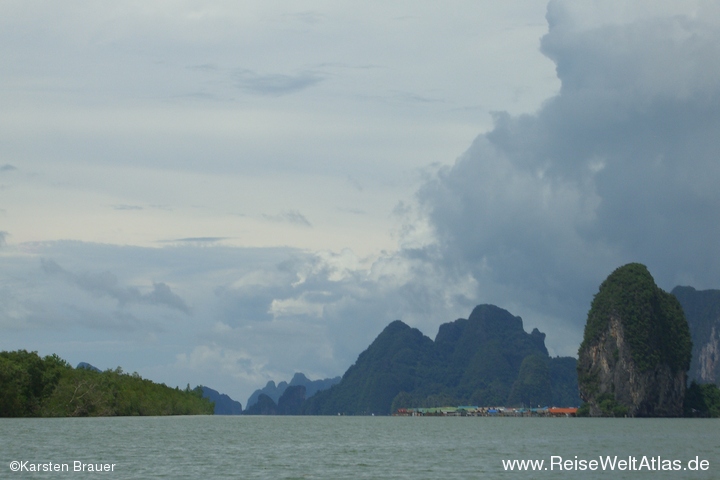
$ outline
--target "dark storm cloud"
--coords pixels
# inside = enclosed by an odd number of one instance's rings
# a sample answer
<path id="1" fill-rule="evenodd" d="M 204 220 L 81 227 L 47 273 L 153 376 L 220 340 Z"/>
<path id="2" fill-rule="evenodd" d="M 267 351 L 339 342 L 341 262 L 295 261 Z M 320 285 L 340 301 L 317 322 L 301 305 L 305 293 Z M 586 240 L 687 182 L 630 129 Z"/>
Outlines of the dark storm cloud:
<path id="1" fill-rule="evenodd" d="M 487 295 L 518 302 L 543 314 L 581 325 L 593 294 L 604 277 L 621 264 L 631 261 L 645 262 L 664 289 L 688 282 L 702 288 L 720 287 L 720 221 L 720 159 L 720 34 L 716 28 L 685 17 L 645 20 L 622 26 L 609 26 L 578 32 L 565 16 L 559 4 L 551 3 L 548 12 L 550 31 L 542 40 L 542 52 L 554 61 L 563 87 L 536 114 L 519 116 L 497 113 L 493 130 L 478 137 L 470 148 L 453 166 L 443 169 L 418 195 L 438 238 L 441 257 L 447 268 L 470 272 Z"/>
<path id="2" fill-rule="evenodd" d="M 182 298 L 172 292 L 169 286 L 164 283 L 153 283 L 153 290 L 144 294 L 134 287 L 120 287 L 117 277 L 109 272 L 75 274 L 64 269 L 53 260 L 41 259 L 41 266 L 44 272 L 48 274 L 61 277 L 80 288 L 97 296 L 106 296 L 116 299 L 121 306 L 128 304 L 138 304 L 163 306 L 178 310 L 189 315 L 190 309 Z"/>

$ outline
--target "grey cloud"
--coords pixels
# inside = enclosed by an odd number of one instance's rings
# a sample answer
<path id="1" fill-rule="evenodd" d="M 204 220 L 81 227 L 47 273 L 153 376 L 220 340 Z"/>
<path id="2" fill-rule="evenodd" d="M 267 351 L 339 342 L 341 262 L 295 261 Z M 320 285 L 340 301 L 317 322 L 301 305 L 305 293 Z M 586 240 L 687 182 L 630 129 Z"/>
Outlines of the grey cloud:
<path id="1" fill-rule="evenodd" d="M 225 287 L 219 287 L 215 289 L 215 294 L 218 299 L 219 318 L 225 323 L 232 326 L 254 322 L 268 321 L 272 319 L 272 315 L 269 312 L 269 308 L 272 301 L 278 292 L 275 288 L 255 285 L 253 286 L 248 286 L 238 289 L 229 289 Z"/>
<path id="2" fill-rule="evenodd" d="M 153 289 L 150 293 L 140 296 L 141 303 L 146 303 L 152 305 L 164 305 L 189 314 L 190 310 L 182 298 L 172 292 L 170 288 L 167 284 L 161 282 L 159 283 L 153 283 Z"/>
<path id="3" fill-rule="evenodd" d="M 496 114 L 493 130 L 478 137 L 468 151 L 452 166 L 444 169 L 417 194 L 436 233 L 444 267 L 471 274 L 478 282 L 481 295 L 519 304 L 548 318 L 560 319 L 579 335 L 589 303 L 601 280 L 616 267 L 631 260 L 646 263 L 664 289 L 688 281 L 701 288 L 720 287 L 720 261 L 715 250 L 720 241 L 720 223 L 716 222 L 720 206 L 720 135 L 720 32 L 715 28 L 689 18 L 653 19 L 622 26 L 607 26 L 588 31 L 569 29 L 556 3 L 551 3 L 548 14 L 551 30 L 542 40 L 542 51 L 556 62 L 562 90 L 533 115 Z"/>
<path id="4" fill-rule="evenodd" d="M 35 261 L 23 256 L 4 266 L 0 276 L 8 286 L 8 298 L 0 288 L 0 324 L 34 338 L 49 336 L 62 343 L 83 339 L 91 342 L 106 340 L 107 330 L 113 331 L 113 339 L 134 344 L 161 332 L 165 356 L 192 350 L 198 339 L 223 348 L 245 352 L 266 375 L 292 375 L 297 368 L 320 376 L 332 376 L 343 373 L 359 354 L 390 321 L 400 318 L 433 336 L 438 324 L 469 313 L 473 296 L 463 284 L 467 278 L 453 278 L 437 267 L 437 259 L 428 251 L 404 251 L 397 255 L 388 254 L 374 263 L 370 272 L 356 267 L 361 261 L 348 252 L 314 254 L 294 249 L 259 249 L 224 247 L 203 248 L 191 243 L 156 248 L 126 247 L 75 242 L 49 242 L 37 247 L 44 259 L 39 270 Z M 143 291 L 122 285 L 120 278 L 145 277 L 162 270 L 169 281 L 182 278 L 184 283 L 193 285 L 193 319 L 174 313 L 184 306 L 163 283 Z M 136 304 L 175 305 L 172 311 L 152 312 L 138 308 Z M 87 352 L 93 349 L 84 344 L 75 350 Z M 24 289 L 14 278 L 25 278 Z M 158 344 L 149 343 L 146 351 Z"/>
<path id="5" fill-rule="evenodd" d="M 230 237 L 188 237 L 184 238 L 163 241 L 162 243 L 172 243 L 195 244 L 201 245 L 204 244 L 214 244 L 228 239 Z"/>
<path id="6" fill-rule="evenodd" d="M 66 270 L 53 260 L 41 259 L 41 266 L 43 271 L 48 274 L 62 277 L 67 281 L 86 291 L 98 296 L 107 296 L 117 300 L 120 306 L 128 304 L 139 304 L 163 306 L 178 310 L 187 314 L 191 313 L 190 309 L 182 298 L 172 292 L 169 286 L 164 283 L 153 283 L 153 288 L 151 292 L 144 294 L 134 287 L 120 287 L 117 277 L 109 272 L 75 274 Z"/>
<path id="7" fill-rule="evenodd" d="M 159 332 L 164 331 L 157 322 L 140 319 L 130 313 L 123 311 L 109 312 L 84 306 L 57 303 L 53 305 L 52 314 L 42 310 L 30 312 L 26 319 L 27 324 L 42 328 L 58 331 L 64 330 L 69 326 L 79 326 L 92 331 L 112 331 L 118 333 L 140 333 Z"/>
<path id="8" fill-rule="evenodd" d="M 347 178 L 347 182 L 355 189 L 359 191 L 363 191 L 364 190 L 364 186 L 362 182 L 357 178 L 353 176 L 349 175 Z"/>
<path id="9" fill-rule="evenodd" d="M 374 264 L 372 273 L 347 267 L 342 254 L 316 255 L 296 252 L 286 260 L 265 268 L 254 277 L 257 281 L 242 281 L 235 285 L 216 289 L 216 294 L 222 307 L 222 322 L 233 329 L 210 336 L 214 342 L 227 348 L 236 348 L 241 344 L 270 370 L 284 371 L 300 364 L 307 369 L 330 375 L 340 374 L 390 321 L 400 318 L 433 336 L 438 324 L 469 313 L 473 300 L 466 297 L 462 283 L 466 280 L 450 278 L 428 261 L 425 251 L 413 258 L 403 252 L 395 256 L 383 257 Z"/>
<path id="10" fill-rule="evenodd" d="M 422 95 L 415 93 L 409 92 L 395 91 L 391 93 L 392 97 L 400 101 L 409 103 L 422 104 L 440 103 L 444 103 L 446 101 L 444 99 Z"/>
<path id="11" fill-rule="evenodd" d="M 280 17 L 289 19 L 296 20 L 302 23 L 313 25 L 321 22 L 326 19 L 325 15 L 319 12 L 315 11 L 304 11 L 302 12 L 297 12 L 284 14 Z"/>
<path id="12" fill-rule="evenodd" d="M 118 205 L 114 205 L 111 207 L 115 210 L 126 211 L 139 210 L 143 210 L 143 207 L 135 205 L 129 205 L 122 204 Z"/>
<path id="13" fill-rule="evenodd" d="M 298 252 L 294 252 L 256 266 L 256 270 L 248 272 L 240 279 L 237 285 L 215 287 L 214 292 L 218 300 L 219 314 L 223 322 L 233 326 L 272 320 L 273 316 L 271 309 L 273 301 L 291 298 L 304 292 L 313 283 L 305 281 L 303 286 L 299 288 L 295 286 L 303 272 L 313 270 L 316 263 L 313 256 Z"/>
<path id="14" fill-rule="evenodd" d="M 367 211 L 361 209 L 355 208 L 338 208 L 338 212 L 339 211 L 356 215 L 367 215 Z"/>
<path id="15" fill-rule="evenodd" d="M 296 210 L 289 210 L 281 213 L 277 215 L 262 215 L 267 220 L 278 222 L 284 222 L 306 227 L 312 227 L 312 225 L 308 219 L 302 214 Z"/>
<path id="16" fill-rule="evenodd" d="M 242 70 L 236 73 L 235 78 L 239 88 L 253 94 L 271 96 L 280 96 L 298 92 L 315 85 L 321 82 L 325 78 L 316 72 L 301 72 L 293 75 L 281 74 L 260 74 L 250 70 Z"/>
<path id="17" fill-rule="evenodd" d="M 216 64 L 210 63 L 207 63 L 203 64 L 193 65 L 186 67 L 188 70 L 192 70 L 204 72 L 215 72 L 219 70 L 219 68 Z"/>
<path id="18" fill-rule="evenodd" d="M 5 164 L 1 166 L 0 167 L 0 172 L 5 172 L 18 170 L 16 169 L 18 168 L 10 164 Z"/>
<path id="19" fill-rule="evenodd" d="M 0 231 L 0 247 L 2 247 L 6 245 L 6 239 L 9 234 L 8 232 L 4 231 Z"/>
<path id="20" fill-rule="evenodd" d="M 225 96 L 212 93 L 204 92 L 196 91 L 198 92 L 191 92 L 179 95 L 175 95 L 171 98 L 174 98 L 184 100 L 206 102 L 229 102 L 234 101 L 230 98 Z"/>

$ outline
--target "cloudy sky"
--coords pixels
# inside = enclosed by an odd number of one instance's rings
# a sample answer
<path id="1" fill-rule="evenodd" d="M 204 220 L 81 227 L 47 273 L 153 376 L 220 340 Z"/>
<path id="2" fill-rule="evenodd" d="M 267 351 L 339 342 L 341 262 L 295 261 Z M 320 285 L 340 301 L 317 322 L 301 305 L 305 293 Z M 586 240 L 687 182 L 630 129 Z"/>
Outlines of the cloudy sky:
<path id="1" fill-rule="evenodd" d="M 710 1 L 456 1 L 340 2 L 310 1 L 38 2 L 23 0 L 0 3 L 0 349 L 57 353 L 74 365 L 83 360 L 104 369 L 119 366 L 168 385 L 205 384 L 242 401 L 269 380 L 288 380 L 298 370 L 313 378 L 341 375 L 390 320 L 401 319 L 434 338 L 439 324 L 466 316 L 477 303 L 494 303 L 523 318 L 526 330 L 540 328 L 553 355 L 576 355 L 590 301 L 600 282 L 615 268 L 630 261 L 644 262 L 664 290 L 679 284 L 720 289 L 720 7 Z"/>

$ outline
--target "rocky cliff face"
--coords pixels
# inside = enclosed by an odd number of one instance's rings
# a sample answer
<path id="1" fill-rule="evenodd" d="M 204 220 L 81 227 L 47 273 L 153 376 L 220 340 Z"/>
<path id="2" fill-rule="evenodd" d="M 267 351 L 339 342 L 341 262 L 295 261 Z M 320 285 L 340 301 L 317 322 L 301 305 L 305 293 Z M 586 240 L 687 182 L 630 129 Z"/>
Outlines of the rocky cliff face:
<path id="1" fill-rule="evenodd" d="M 590 404 L 590 416 L 605 416 L 612 411 L 609 407 L 619 409 L 614 412 L 633 416 L 681 416 L 686 381 L 684 372 L 672 372 L 667 364 L 659 364 L 648 370 L 642 371 L 633 360 L 621 320 L 617 315 L 611 317 L 606 331 L 602 333 L 597 342 L 590 346 L 580 355 L 578 369 L 596 381 L 597 388 L 588 387 L 588 382 L 581 382 L 581 398 Z M 601 405 L 604 400 L 606 405 Z"/>
<path id="2" fill-rule="evenodd" d="M 208 387 L 203 386 L 202 389 L 203 398 L 207 398 L 215 404 L 214 411 L 214 415 L 238 415 L 242 414 L 242 406 L 240 402 L 234 400 L 228 396 Z"/>
<path id="3" fill-rule="evenodd" d="M 243 414 L 248 415 L 277 415 L 278 411 L 277 404 L 268 395 L 261 393 L 258 397 L 258 399 L 256 403 L 244 411 Z"/>
<path id="4" fill-rule="evenodd" d="M 398 408 L 445 406 L 449 405 L 510 406 L 578 406 L 576 359 L 569 357 L 550 358 L 544 343 L 545 335 L 536 329 L 529 333 L 524 330 L 522 319 L 495 305 L 478 305 L 468 318 L 442 324 L 434 341 L 399 320 L 389 324 L 346 372 L 339 384 L 310 398 L 303 409 L 306 414 L 390 414 Z"/>
<path id="5" fill-rule="evenodd" d="M 690 330 L 693 344 L 691 365 L 688 374 L 689 379 L 701 383 L 714 383 L 720 386 L 720 290 L 707 290 L 699 291 L 691 287 L 678 286 L 672 290 L 672 294 L 676 296 L 683 308 Z"/>
<path id="6" fill-rule="evenodd" d="M 715 325 L 713 325 L 706 342 L 699 345 L 697 361 L 697 370 L 693 372 L 693 379 L 697 378 L 700 383 L 720 383 L 720 333 Z"/>
<path id="7" fill-rule="evenodd" d="M 306 398 L 306 387 L 302 385 L 296 385 L 288 387 L 278 401 L 278 414 L 283 415 L 299 415 L 301 412 L 302 406 Z"/>
<path id="8" fill-rule="evenodd" d="M 688 327 L 679 304 L 675 298 L 658 288 L 646 268 L 639 264 L 630 264 L 616 270 L 603 282 L 589 312 L 584 339 L 579 351 L 578 375 L 581 398 L 588 404 L 590 416 L 682 416 L 687 370 L 689 366 L 691 345 Z"/>

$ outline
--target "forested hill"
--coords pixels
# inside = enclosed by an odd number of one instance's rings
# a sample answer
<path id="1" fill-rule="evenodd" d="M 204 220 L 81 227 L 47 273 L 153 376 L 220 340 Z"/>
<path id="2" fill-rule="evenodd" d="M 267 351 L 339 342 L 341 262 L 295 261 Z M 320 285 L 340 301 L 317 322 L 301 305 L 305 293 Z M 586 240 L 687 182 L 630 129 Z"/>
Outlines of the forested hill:
<path id="1" fill-rule="evenodd" d="M 669 417 L 682 416 L 686 385 L 686 375 L 691 359 L 691 334 L 680 303 L 677 298 L 658 287 L 646 266 L 638 263 L 630 263 L 614 270 L 602 283 L 591 304 L 578 357 L 578 374 L 581 397 L 588 403 L 580 412 L 595 416 Z"/>
<path id="2" fill-rule="evenodd" d="M 0 352 L 0 417 L 35 417 L 177 415 L 213 414 L 213 403 L 202 397 L 202 388 L 179 390 L 141 378 L 138 374 L 124 374 L 120 368 L 101 372 L 88 368 L 73 368 L 65 361 L 56 355 L 41 357 L 35 352 L 20 351 Z"/>
<path id="3" fill-rule="evenodd" d="M 461 319 L 442 325 L 434 341 L 400 321 L 393 321 L 358 358 L 357 362 L 347 370 L 340 383 L 308 399 L 303 408 L 305 414 L 389 414 L 398 408 L 460 405 L 579 406 L 575 358 L 568 357 L 550 358 L 544 343 L 545 335 L 536 329 L 529 334 L 524 331 L 521 318 L 493 305 L 477 306 L 468 319 Z"/>

